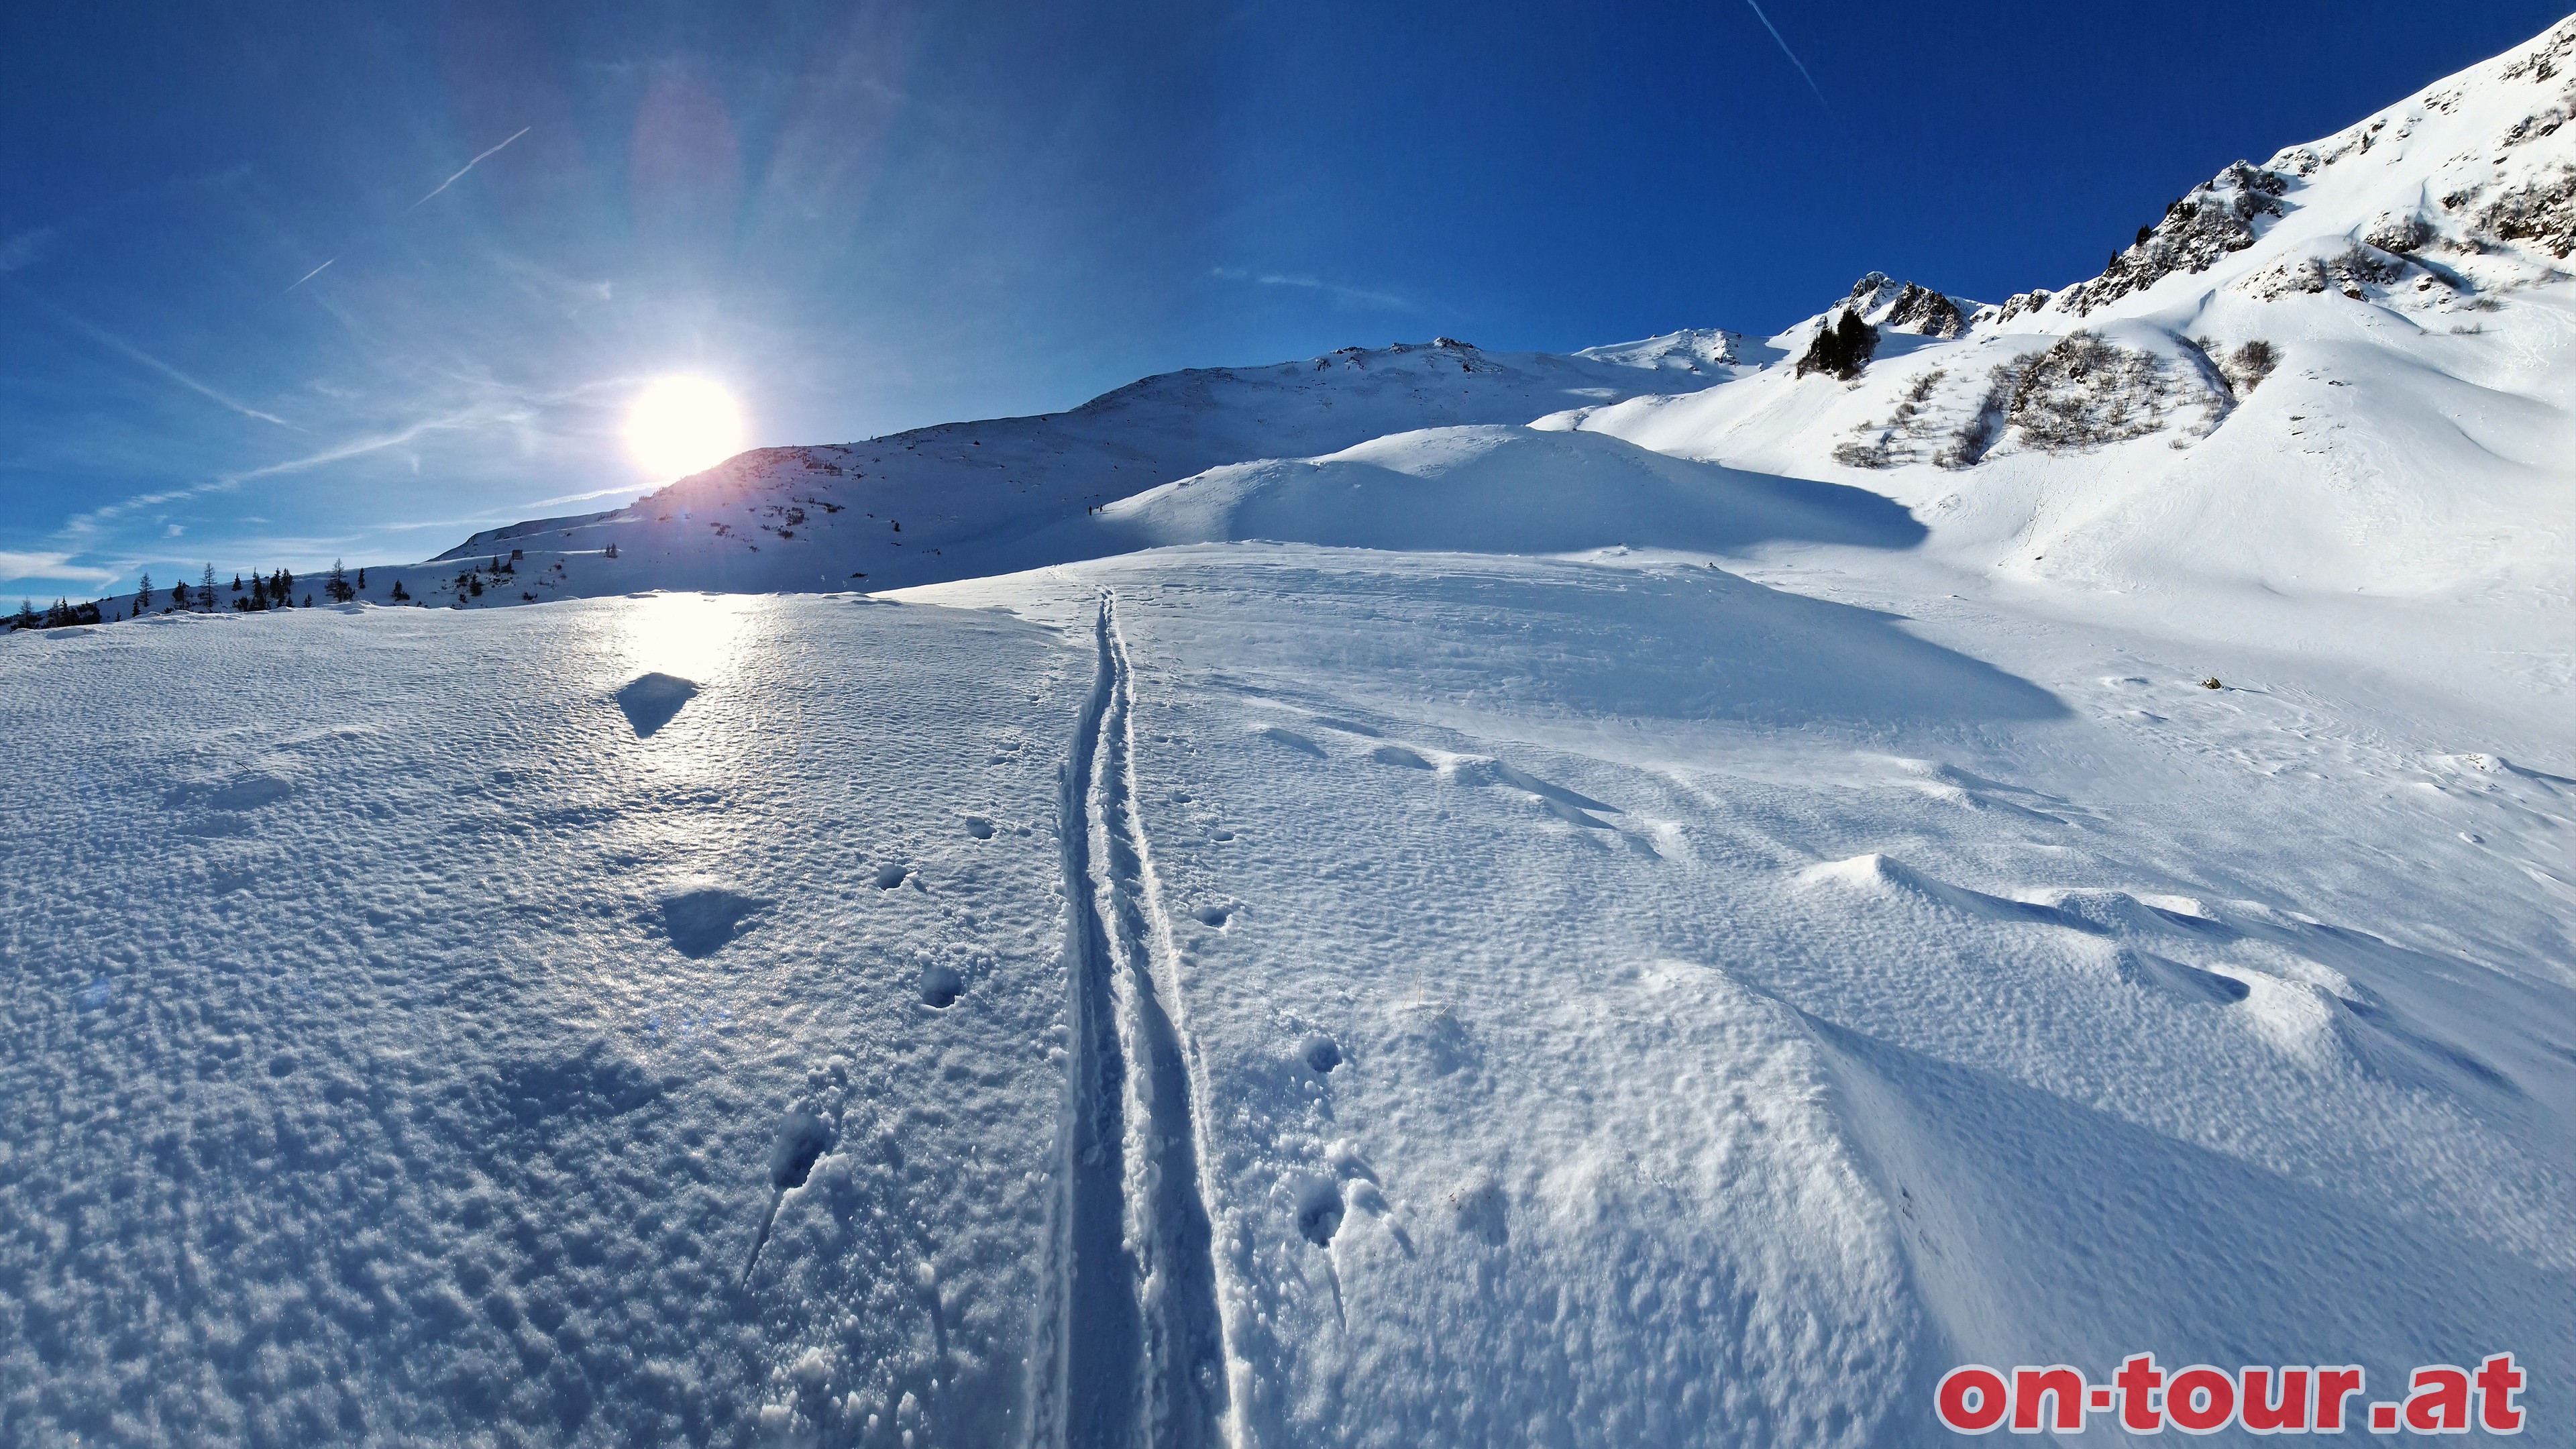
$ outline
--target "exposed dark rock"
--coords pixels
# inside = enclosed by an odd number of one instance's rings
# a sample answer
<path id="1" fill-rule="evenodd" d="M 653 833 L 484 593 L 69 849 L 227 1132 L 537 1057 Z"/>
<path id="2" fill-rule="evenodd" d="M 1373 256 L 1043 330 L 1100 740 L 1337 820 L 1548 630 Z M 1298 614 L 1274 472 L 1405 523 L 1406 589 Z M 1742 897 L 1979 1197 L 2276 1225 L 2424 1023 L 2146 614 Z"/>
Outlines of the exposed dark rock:
<path id="1" fill-rule="evenodd" d="M 1883 323 L 1887 328 L 1937 338 L 1956 338 L 1966 329 L 1966 319 L 1954 300 L 1943 294 L 1907 281 Z"/>
<path id="2" fill-rule="evenodd" d="M 1821 328 L 1795 367 L 1796 375 L 1803 378 L 1813 372 L 1825 372 L 1847 381 L 1858 378 L 1874 355 L 1879 338 L 1878 330 L 1865 322 L 1856 311 L 1846 308 L 1839 313 L 1837 319 Z"/>
<path id="3" fill-rule="evenodd" d="M 2171 205 L 2143 240 L 2111 258 L 2101 276 L 2067 290 L 2056 299 L 2058 309 L 2082 315 L 2178 272 L 2202 273 L 2224 256 L 2252 245 L 2259 235 L 2257 222 L 2284 214 L 2282 198 L 2290 183 L 2280 174 L 2239 161 Z"/>

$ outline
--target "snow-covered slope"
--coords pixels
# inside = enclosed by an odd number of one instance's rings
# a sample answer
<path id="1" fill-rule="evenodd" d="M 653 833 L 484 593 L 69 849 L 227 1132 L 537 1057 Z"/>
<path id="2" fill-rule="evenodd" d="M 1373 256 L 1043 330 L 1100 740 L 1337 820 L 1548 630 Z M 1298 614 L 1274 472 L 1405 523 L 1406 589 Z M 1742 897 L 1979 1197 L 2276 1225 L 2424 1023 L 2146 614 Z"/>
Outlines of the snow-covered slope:
<path id="1" fill-rule="evenodd" d="M 1476 426 L 1402 432 L 1319 458 L 1232 464 L 1143 491 L 1006 548 L 978 552 L 978 561 L 1007 568 L 1086 559 L 1168 544 L 1258 539 L 1388 549 L 1543 554 L 1628 545 L 1728 553 L 1779 539 L 1893 548 L 1919 543 L 1924 531 L 1902 508 L 1866 490 L 1748 473 L 1658 454 L 1602 435 L 1554 433 L 1520 427 Z"/>
<path id="2" fill-rule="evenodd" d="M 160 619 L 0 649 L 0 729 L 41 740 L 42 778 L 12 773 L 0 867 L 0 1444 L 743 1443 L 782 1395 L 833 1400 L 844 1422 L 937 1426 L 940 1443 L 1007 1443 L 1021 1420 L 1062 1094 L 1056 764 L 1088 676 L 1047 633 L 987 614 L 686 596 L 494 613 L 382 609 Z"/>
<path id="3" fill-rule="evenodd" d="M 2474 596 L 2500 591 L 2564 604 L 2576 591 L 2576 287 L 2565 265 L 2576 225 L 2576 20 L 2325 139 L 2225 173 L 2183 199 L 2096 279 L 1980 309 L 1965 337 L 1926 343 L 1891 334 L 1857 383 L 1780 369 L 1694 395 L 1582 408 L 1549 423 L 1610 432 L 1651 448 L 1766 471 L 1861 481 L 1920 510 L 1940 546 L 1964 562 L 2099 587 L 2170 592 L 2179 581 L 2280 592 Z M 1822 317 L 1773 339 L 1785 352 L 1803 349 Z"/>
<path id="4" fill-rule="evenodd" d="M 871 600 L 658 596 L 489 613 L 352 608 L 21 635 L 0 646 L 6 792 L 25 822 L 0 848 L 0 1441 L 835 1444 L 1159 1443 L 1906 1446 L 1929 1442 L 1930 1383 L 1950 1364 L 2326 1361 L 2391 1375 L 2508 1346 L 2536 1371 L 2523 1403 L 2546 1425 L 2571 1413 L 2566 1282 L 2576 1068 L 2576 788 L 2563 718 L 2405 684 L 2411 671 L 2060 622 L 1994 586 L 1892 613 L 1664 557 L 1557 559 L 1235 544 L 1161 549 Z M 1903 554 L 1808 545 L 1776 566 Z"/>
<path id="5" fill-rule="evenodd" d="M 1450 425 L 1517 424 L 1571 405 L 1690 390 L 1738 370 L 1723 362 L 1725 334 L 1687 334 L 1616 356 L 1487 353 L 1451 339 L 1372 350 L 1355 348 L 1277 367 L 1193 370 L 1144 379 L 1063 414 L 938 426 L 852 445 L 761 449 L 676 483 L 618 511 L 489 530 L 419 568 L 371 569 L 369 597 L 384 601 L 396 579 L 417 599 L 449 603 L 467 566 L 521 550 L 509 574 L 466 602 L 499 604 L 661 587 L 769 591 L 881 588 L 967 576 L 1032 561 L 1024 540 L 1109 502 L 1224 463 L 1329 453 L 1391 433 Z"/>

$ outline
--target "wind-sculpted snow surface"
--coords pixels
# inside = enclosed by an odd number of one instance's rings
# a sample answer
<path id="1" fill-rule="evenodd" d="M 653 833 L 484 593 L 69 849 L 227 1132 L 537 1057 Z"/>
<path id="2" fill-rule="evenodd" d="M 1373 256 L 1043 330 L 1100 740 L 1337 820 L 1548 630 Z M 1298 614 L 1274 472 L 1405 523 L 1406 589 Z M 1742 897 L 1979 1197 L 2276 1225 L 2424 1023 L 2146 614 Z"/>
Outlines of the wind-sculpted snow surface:
<path id="1" fill-rule="evenodd" d="M 2506 1341 L 2576 1354 L 2557 1293 L 2571 1266 L 2565 1094 L 2576 1086 L 2568 841 L 2576 778 L 2436 747 L 2471 717 L 2357 688 L 2332 665 L 2231 650 L 2214 691 L 2159 637 L 2048 625 L 1959 601 L 1912 625 L 1693 566 L 1243 546 L 1176 549 L 915 593 L 1092 630 L 1098 587 L 1113 588 L 1132 685 L 1132 794 L 1174 948 L 1171 984 L 1207 1073 L 1191 1090 L 1221 1283 L 1233 1420 L 1252 1443 L 1894 1445 L 1930 1442 L 1931 1383 L 1952 1363 L 2085 1363 L 2098 1377 L 2143 1342 L 2174 1362 L 2457 1362 Z M 2015 661 L 2035 682 L 1951 652 L 1942 637 Z"/>
<path id="2" fill-rule="evenodd" d="M 651 597 L 488 615 L 372 610 L 146 624 L 0 645 L 0 719 L 19 741 L 0 933 L 10 1026 L 0 1041 L 0 1440 L 973 1443 L 1905 1445 L 1924 1441 L 1933 1379 L 1953 1362 L 2110 1364 L 2145 1342 L 2174 1362 L 2567 1362 L 2568 1097 L 2576 1084 L 2565 735 L 2508 698 L 2414 697 L 2380 671 L 2058 622 L 1920 588 L 1911 620 L 1849 601 L 1821 560 L 1900 562 L 1910 553 L 1801 545 L 1769 566 L 1806 597 L 1664 551 L 1535 558 L 1247 543 L 1170 548 L 874 600 Z M 653 674 L 693 686 L 648 736 L 619 695 Z M 2545 1423 L 2575 1411 L 2565 1380 L 2536 1374 L 2526 1403 Z"/>
<path id="3" fill-rule="evenodd" d="M 0 1443 L 745 1443 L 767 1427 L 839 1442 L 1006 1443 L 1020 1432 L 1029 1337 L 1041 1307 L 1065 1066 L 1055 773 L 1091 658 L 1004 618 L 842 601 L 662 597 L 490 615 L 390 610 L 154 623 L 0 647 L 0 727 L 11 737 L 0 929 Z M 694 682 L 696 696 L 642 739 L 619 707 L 655 676 Z"/>

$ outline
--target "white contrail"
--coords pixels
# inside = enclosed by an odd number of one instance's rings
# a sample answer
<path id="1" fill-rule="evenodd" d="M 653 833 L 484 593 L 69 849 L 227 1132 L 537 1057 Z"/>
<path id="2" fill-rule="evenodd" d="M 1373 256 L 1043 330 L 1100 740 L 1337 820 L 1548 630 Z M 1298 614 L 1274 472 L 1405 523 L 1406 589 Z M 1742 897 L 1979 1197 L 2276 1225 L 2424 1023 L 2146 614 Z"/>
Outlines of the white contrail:
<path id="1" fill-rule="evenodd" d="M 236 413 L 298 432 L 306 431 L 278 416 L 249 406 L 148 353 L 126 340 L 20 288 L 12 287 L 13 291 L 99 344 Z"/>
<path id="2" fill-rule="evenodd" d="M 305 274 L 289 286 L 285 291 L 290 292 L 332 265 L 337 260 L 335 256 Z"/>
<path id="3" fill-rule="evenodd" d="M 468 427 L 483 423 L 520 420 L 482 408 L 470 407 L 447 415 L 421 420 L 386 434 L 349 440 L 303 457 L 261 467 L 220 475 L 219 482 L 228 486 L 255 479 L 299 472 L 405 444 L 427 433 Z"/>
<path id="4" fill-rule="evenodd" d="M 1748 5 L 1753 11 L 1786 56 L 1798 70 L 1820 102 L 1830 110 L 1830 106 L 1808 69 L 1798 58 L 1758 4 L 1758 0 L 1747 0 Z"/>
<path id="5" fill-rule="evenodd" d="M 530 131 L 532 127 L 525 127 L 491 148 L 473 158 L 431 192 L 412 205 L 407 211 L 418 207 L 450 187 L 456 180 L 460 179 L 478 164 L 511 144 Z"/>

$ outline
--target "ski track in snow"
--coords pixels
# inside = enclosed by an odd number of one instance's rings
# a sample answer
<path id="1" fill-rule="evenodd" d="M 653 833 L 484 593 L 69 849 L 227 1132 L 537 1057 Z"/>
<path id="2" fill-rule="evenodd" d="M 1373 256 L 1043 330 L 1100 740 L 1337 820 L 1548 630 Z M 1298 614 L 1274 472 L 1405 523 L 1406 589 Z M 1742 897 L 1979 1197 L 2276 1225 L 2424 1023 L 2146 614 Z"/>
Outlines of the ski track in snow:
<path id="1" fill-rule="evenodd" d="M 1062 1368 L 1050 1376 L 1062 1400 L 1031 1415 L 1041 1442 L 1194 1446 L 1220 1442 L 1227 1384 L 1217 1282 L 1200 1163 L 1204 1148 L 1194 1086 L 1204 1070 L 1187 1038 L 1172 968 L 1171 932 L 1134 799 L 1134 673 L 1109 593 L 1102 594 L 1095 623 L 1096 677 L 1065 772 L 1064 878 L 1073 916 L 1068 942 L 1070 1012 L 1076 1036 L 1065 1169 L 1068 1199 L 1056 1292 Z"/>

